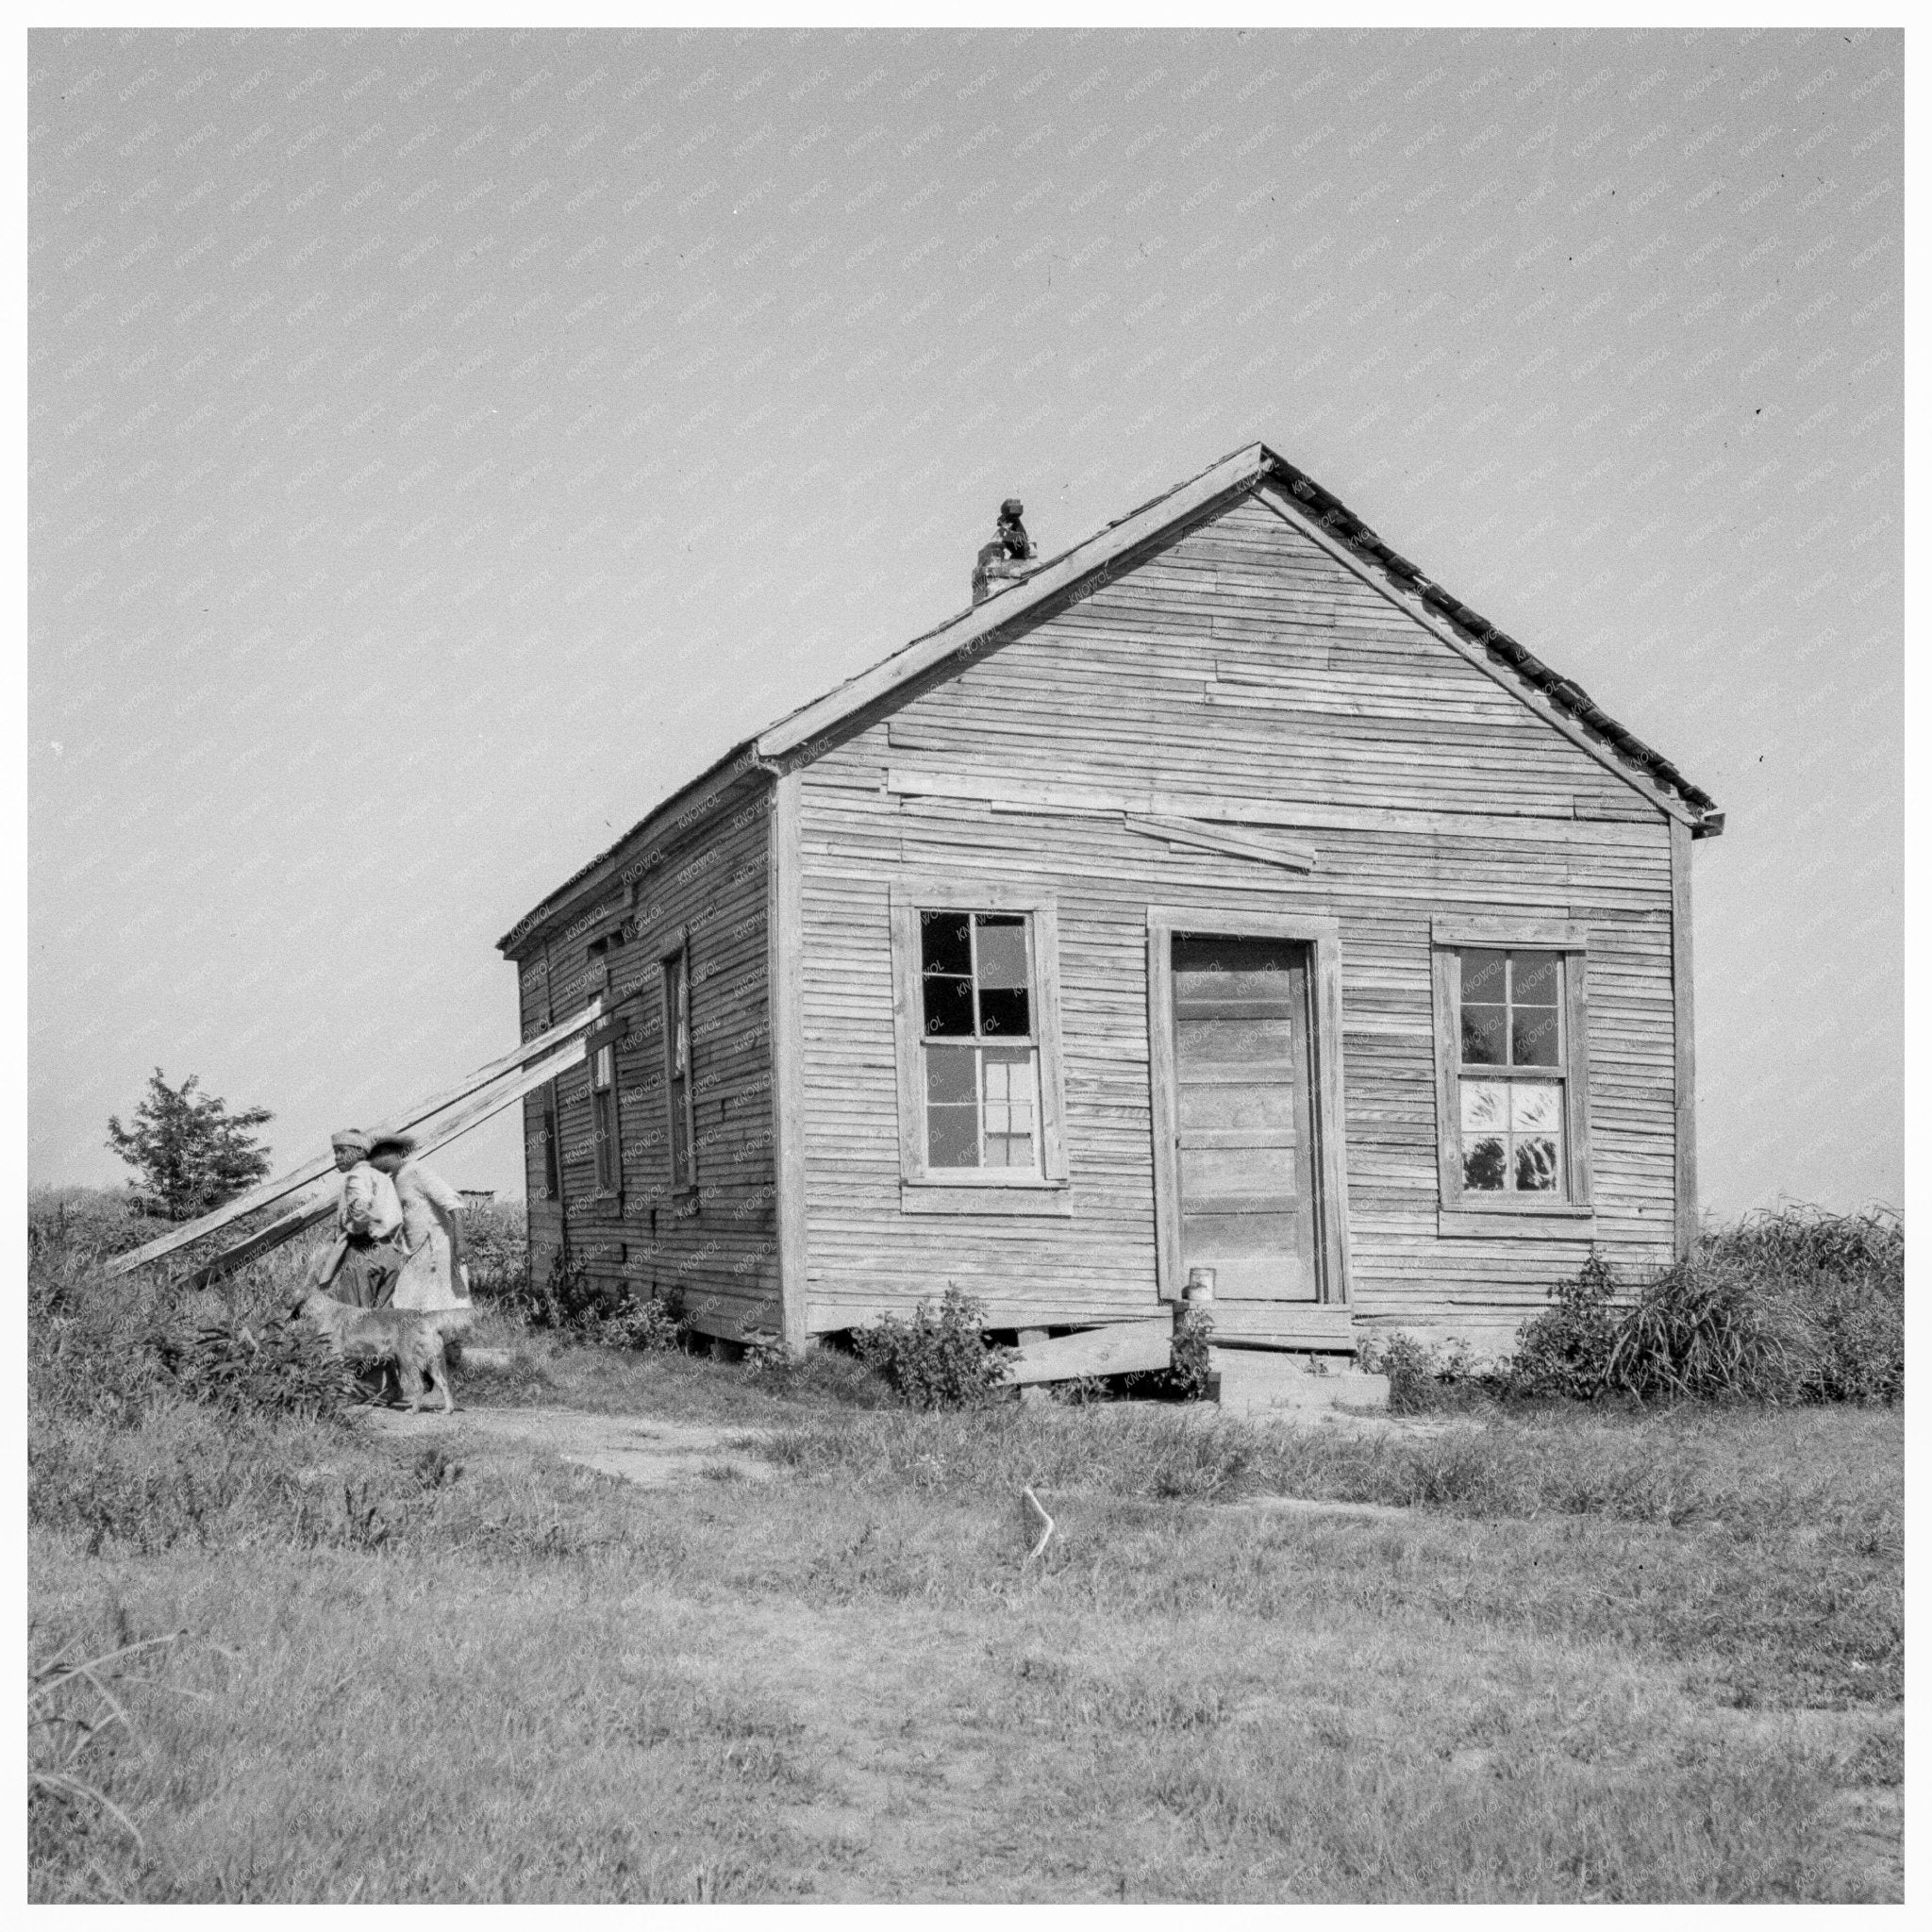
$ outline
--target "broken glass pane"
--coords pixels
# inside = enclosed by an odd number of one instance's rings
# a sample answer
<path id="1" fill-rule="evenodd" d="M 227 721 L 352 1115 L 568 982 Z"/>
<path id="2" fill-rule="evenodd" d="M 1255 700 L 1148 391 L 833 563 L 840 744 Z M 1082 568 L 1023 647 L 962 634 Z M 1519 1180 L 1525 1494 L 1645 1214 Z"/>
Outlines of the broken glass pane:
<path id="1" fill-rule="evenodd" d="M 1515 1183 L 1518 1191 L 1554 1191 L 1557 1186 L 1557 1141 L 1553 1139 L 1536 1138 L 1518 1141 L 1516 1146 L 1515 1168 Z"/>
<path id="2" fill-rule="evenodd" d="M 1506 1065 L 1506 1008 L 1501 1006 L 1473 1005 L 1465 1003 L 1461 1012 L 1461 1057 L 1463 1063 L 1476 1065 Z"/>
<path id="3" fill-rule="evenodd" d="M 976 916 L 978 981 L 982 991 L 990 988 L 1024 989 L 1028 983 L 1025 927 L 1024 918 L 1014 916 L 980 915 Z"/>
<path id="4" fill-rule="evenodd" d="M 973 991 L 971 979 L 929 974 L 924 976 L 924 1031 L 928 1037 L 971 1037 L 974 1030 Z"/>
<path id="5" fill-rule="evenodd" d="M 921 917 L 922 971 L 928 974 L 937 973 L 970 977 L 972 970 L 969 915 L 949 911 L 923 911 Z"/>
<path id="6" fill-rule="evenodd" d="M 1487 1138 L 1465 1144 L 1464 1166 L 1464 1187 L 1473 1191 L 1497 1191 L 1503 1188 L 1506 1168 L 1504 1143 L 1500 1138 Z"/>
<path id="7" fill-rule="evenodd" d="M 1029 1032 L 1029 994 L 1024 987 L 1008 989 L 982 987 L 979 1003 L 980 1031 L 984 1037 L 1026 1037 Z"/>

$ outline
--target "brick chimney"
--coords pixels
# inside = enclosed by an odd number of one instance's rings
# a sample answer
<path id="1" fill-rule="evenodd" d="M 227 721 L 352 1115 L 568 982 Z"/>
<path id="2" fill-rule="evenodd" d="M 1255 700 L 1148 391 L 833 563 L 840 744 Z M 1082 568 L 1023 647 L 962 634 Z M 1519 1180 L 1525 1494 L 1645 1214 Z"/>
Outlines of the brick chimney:
<path id="1" fill-rule="evenodd" d="M 979 550 L 972 575 L 972 599 L 975 606 L 1013 582 L 1023 580 L 1038 569 L 1035 547 L 1024 525 L 1024 505 L 1018 498 L 1009 498 L 1001 504 L 994 540 Z"/>

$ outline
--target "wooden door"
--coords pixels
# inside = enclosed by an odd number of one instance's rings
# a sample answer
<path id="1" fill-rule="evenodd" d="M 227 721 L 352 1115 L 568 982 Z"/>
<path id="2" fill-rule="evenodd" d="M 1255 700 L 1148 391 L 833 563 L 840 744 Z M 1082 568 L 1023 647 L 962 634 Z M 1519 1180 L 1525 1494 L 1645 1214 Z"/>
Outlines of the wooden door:
<path id="1" fill-rule="evenodd" d="M 1177 935 L 1174 941 L 1172 985 L 1174 1079 L 1175 1179 L 1179 1191 L 1180 1276 L 1197 1265 L 1214 1268 L 1219 1301 L 1317 1301 L 1308 945 L 1304 941 Z"/>

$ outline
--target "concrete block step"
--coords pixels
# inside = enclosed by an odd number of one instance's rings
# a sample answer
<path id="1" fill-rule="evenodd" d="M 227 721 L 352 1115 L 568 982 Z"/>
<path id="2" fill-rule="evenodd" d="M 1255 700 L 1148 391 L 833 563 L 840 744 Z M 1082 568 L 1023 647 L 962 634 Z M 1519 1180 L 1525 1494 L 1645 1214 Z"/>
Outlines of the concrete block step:
<path id="1" fill-rule="evenodd" d="M 1213 1348 L 1210 1352 L 1210 1373 L 1219 1376 L 1219 1402 L 1225 1414 L 1315 1418 L 1326 1412 L 1386 1412 L 1389 1391 L 1387 1376 L 1367 1374 L 1337 1362 L 1324 1364 L 1326 1373 L 1310 1373 L 1309 1357 L 1274 1351 Z"/>

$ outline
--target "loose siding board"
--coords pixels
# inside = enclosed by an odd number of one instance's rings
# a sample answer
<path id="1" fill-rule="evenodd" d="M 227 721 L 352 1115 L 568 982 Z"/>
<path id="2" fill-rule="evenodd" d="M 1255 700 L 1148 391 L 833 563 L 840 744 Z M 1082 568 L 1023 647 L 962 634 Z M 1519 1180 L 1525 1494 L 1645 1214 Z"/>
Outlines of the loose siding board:
<path id="1" fill-rule="evenodd" d="M 1148 906 L 1245 905 L 1340 920 L 1353 1307 L 1368 1323 L 1514 1324 L 1587 1251 L 1576 1238 L 1439 1238 L 1429 921 L 1440 913 L 1584 921 L 1588 926 L 1594 1241 L 1619 1266 L 1641 1270 L 1670 1259 L 1675 1203 L 1671 845 L 1665 818 L 1575 745 L 1270 510 L 1244 500 L 1059 614 L 913 696 L 803 768 L 800 803 L 807 1313 L 815 1331 L 853 1325 L 957 1284 L 986 1301 L 994 1324 L 1017 1327 L 1144 1318 L 1156 1306 L 1145 934 Z M 901 1212 L 890 923 L 891 882 L 927 874 L 1050 892 L 1058 905 L 1070 1214 L 933 1218 Z M 910 771 L 984 780 L 1308 802 L 1309 824 L 1280 829 L 1318 854 L 1306 876 L 1223 852 L 1171 849 L 1128 830 L 1121 812 L 891 792 L 879 781 Z"/>
<path id="2" fill-rule="evenodd" d="M 551 987 L 561 1016 L 598 991 L 630 1022 L 616 1043 L 623 1196 L 598 1195 L 588 1068 L 574 1069 L 555 1083 L 563 1200 L 543 1203 L 540 1104 L 525 1108 L 532 1271 L 546 1273 L 567 1230 L 571 1250 L 593 1275 L 625 1281 L 640 1292 L 676 1297 L 698 1330 L 729 1338 L 776 1331 L 779 1323 L 767 924 L 772 779 L 756 770 L 725 788 L 676 837 L 618 856 L 621 890 L 605 883 L 585 908 L 551 921 L 553 937 L 520 963 L 526 1030 Z M 691 1086 L 695 1105 L 697 1192 L 676 1195 L 671 1186 L 661 960 L 682 935 L 690 953 Z M 587 955 L 593 941 L 622 940 L 601 955 Z"/>

